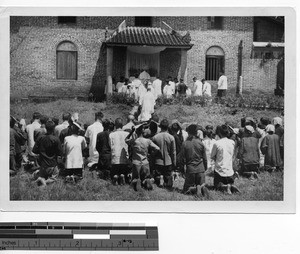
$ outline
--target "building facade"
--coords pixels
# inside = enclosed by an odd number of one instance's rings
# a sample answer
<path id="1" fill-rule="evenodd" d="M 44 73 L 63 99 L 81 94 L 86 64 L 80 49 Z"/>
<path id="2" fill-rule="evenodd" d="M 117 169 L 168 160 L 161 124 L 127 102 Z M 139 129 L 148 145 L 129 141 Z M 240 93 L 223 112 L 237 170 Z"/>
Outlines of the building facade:
<path id="1" fill-rule="evenodd" d="M 162 79 L 170 77 L 184 78 L 187 84 L 191 84 L 194 76 L 200 79 L 206 78 L 214 87 L 222 70 L 228 78 L 229 87 L 236 87 L 239 75 L 243 77 L 243 89 L 253 89 L 273 92 L 276 87 L 278 76 L 278 64 L 284 54 L 284 21 L 282 17 L 195 17 L 191 16 L 177 17 L 51 17 L 12 16 L 10 22 L 10 75 L 11 97 L 24 98 L 31 96 L 86 97 L 91 92 L 99 99 L 103 98 L 105 86 L 110 79 L 118 79 L 122 76 L 128 77 L 145 68 L 153 76 L 158 76 Z"/>

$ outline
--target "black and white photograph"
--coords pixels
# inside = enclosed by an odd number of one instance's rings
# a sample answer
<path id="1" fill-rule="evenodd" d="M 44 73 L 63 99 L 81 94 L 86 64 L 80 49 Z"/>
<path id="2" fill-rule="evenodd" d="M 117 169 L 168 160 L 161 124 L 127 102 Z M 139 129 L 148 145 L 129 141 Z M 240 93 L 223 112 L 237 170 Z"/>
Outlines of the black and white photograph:
<path id="1" fill-rule="evenodd" d="M 196 205 L 208 201 L 285 201 L 285 173 L 295 170 L 286 166 L 286 156 L 296 156 L 286 149 L 286 97 L 289 87 L 285 87 L 286 72 L 286 12 L 264 15 L 235 15 L 218 12 L 213 16 L 194 13 L 185 9 L 182 14 L 164 15 L 163 9 L 156 15 L 147 15 L 146 7 L 140 16 L 137 11 L 132 15 L 87 15 L 68 12 L 61 15 L 34 15 L 10 14 L 9 19 L 9 108 L 10 123 L 9 138 L 9 201 L 192 201 Z"/>

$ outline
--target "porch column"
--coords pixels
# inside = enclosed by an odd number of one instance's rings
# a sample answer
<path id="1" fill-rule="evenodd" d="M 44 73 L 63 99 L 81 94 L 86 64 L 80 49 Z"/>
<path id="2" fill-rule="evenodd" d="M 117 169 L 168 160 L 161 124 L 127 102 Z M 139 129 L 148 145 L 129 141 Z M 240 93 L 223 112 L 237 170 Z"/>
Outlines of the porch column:
<path id="1" fill-rule="evenodd" d="M 113 62 L 113 47 L 107 47 L 107 59 L 106 63 L 107 63 L 106 71 L 107 93 L 108 94 L 112 94 L 112 78 Z"/>
<path id="2" fill-rule="evenodd" d="M 180 78 L 183 78 L 184 79 L 184 83 L 187 84 L 187 70 L 186 72 L 187 66 L 187 49 L 181 49 L 181 59 L 180 74 Z"/>

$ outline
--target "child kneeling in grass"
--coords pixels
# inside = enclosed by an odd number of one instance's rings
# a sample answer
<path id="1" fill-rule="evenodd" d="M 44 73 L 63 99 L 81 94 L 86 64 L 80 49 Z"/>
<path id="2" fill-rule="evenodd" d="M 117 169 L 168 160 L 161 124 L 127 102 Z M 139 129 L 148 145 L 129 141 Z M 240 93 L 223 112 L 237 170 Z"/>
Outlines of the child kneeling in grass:
<path id="1" fill-rule="evenodd" d="M 188 136 L 187 140 L 183 144 L 179 156 L 180 163 L 186 166 L 185 181 L 183 189 L 183 193 L 188 194 L 196 194 L 200 197 L 203 196 L 208 198 L 209 194 L 205 182 L 205 172 L 207 168 L 207 160 L 206 155 L 205 148 L 202 142 L 198 136 L 197 138 L 197 129 L 198 131 L 197 125 L 193 124 L 187 127 Z"/>
<path id="2" fill-rule="evenodd" d="M 143 187 L 148 190 L 152 190 L 152 182 L 150 179 L 150 168 L 148 158 L 148 153 L 149 149 L 153 149 L 159 152 L 160 148 L 149 139 L 143 137 L 144 129 L 142 124 L 138 126 L 137 125 L 136 129 L 132 128 L 132 130 L 129 134 L 126 139 L 127 144 L 132 147 L 132 163 L 133 167 L 132 178 L 133 178 L 132 185 L 136 191 L 140 191 L 142 186 Z M 130 138 L 134 131 L 135 130 L 137 138 L 133 139 Z"/>
<path id="3" fill-rule="evenodd" d="M 234 150 L 235 144 L 233 140 L 227 138 L 229 130 L 227 125 L 222 125 L 217 127 L 216 133 L 220 138 L 213 146 L 211 154 L 211 159 L 215 161 L 214 182 L 214 187 L 220 190 L 225 191 L 229 194 L 232 194 L 232 192 L 239 192 L 238 188 L 234 184 L 234 179 L 233 160 Z"/>

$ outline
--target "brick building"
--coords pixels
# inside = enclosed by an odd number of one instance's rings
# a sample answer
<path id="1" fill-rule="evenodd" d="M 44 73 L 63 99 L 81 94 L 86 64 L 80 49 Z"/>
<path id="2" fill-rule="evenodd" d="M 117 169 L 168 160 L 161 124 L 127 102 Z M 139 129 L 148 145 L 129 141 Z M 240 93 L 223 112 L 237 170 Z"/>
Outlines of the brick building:
<path id="1" fill-rule="evenodd" d="M 284 21 L 282 17 L 238 17 L 234 16 L 218 17 L 197 17 L 191 16 L 175 17 L 53 17 L 12 16 L 10 20 L 10 73 L 11 97 L 46 96 L 69 97 L 87 97 L 91 90 L 101 100 L 109 76 L 118 80 L 120 76 L 129 76 L 146 68 L 151 75 L 164 79 L 168 76 L 184 78 L 189 85 L 192 81 L 192 77 L 205 78 L 214 86 L 221 70 L 228 76 L 229 87 L 236 87 L 238 76 L 242 74 L 244 89 L 263 90 L 273 92 L 276 87 L 277 80 L 283 80 L 283 65 L 277 66 L 284 54 Z"/>

